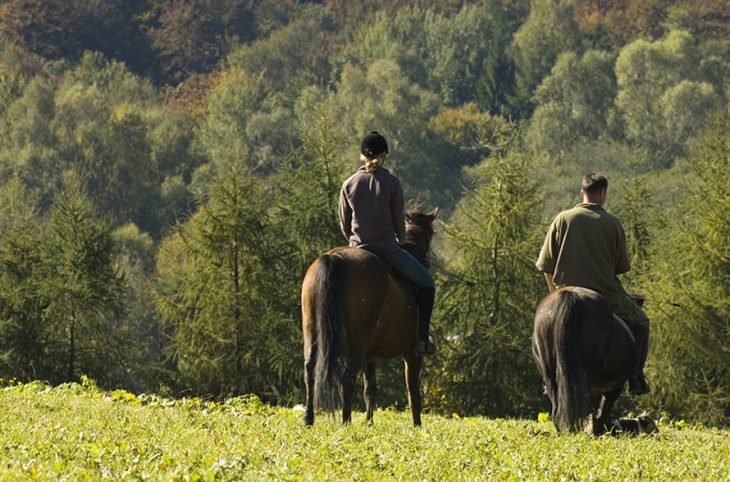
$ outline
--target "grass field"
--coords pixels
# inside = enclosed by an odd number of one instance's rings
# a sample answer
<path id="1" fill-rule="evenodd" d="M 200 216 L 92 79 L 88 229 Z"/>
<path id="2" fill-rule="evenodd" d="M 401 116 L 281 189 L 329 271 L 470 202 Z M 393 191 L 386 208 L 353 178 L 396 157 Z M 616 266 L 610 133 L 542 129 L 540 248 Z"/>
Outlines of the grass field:
<path id="1" fill-rule="evenodd" d="M 312 428 L 306 428 L 299 422 L 301 412 L 290 408 L 275 408 L 264 405 L 255 397 L 241 397 L 218 403 L 191 399 L 175 400 L 132 394 L 122 391 L 102 392 L 89 381 L 52 388 L 40 383 L 0 387 L 0 480 L 96 480 L 100 478 L 170 480 L 457 480 L 700 480 L 717 481 L 730 479 L 730 430 L 685 427 L 683 423 L 660 424 L 661 433 L 654 437 L 604 437 L 593 439 L 583 434 L 558 436 L 550 422 L 518 420 L 425 416 L 423 428 L 413 429 L 408 413 L 385 410 L 376 411 L 374 425 L 364 424 L 364 414 L 356 413 L 352 424 L 344 427 L 330 417 L 320 415 Z"/>

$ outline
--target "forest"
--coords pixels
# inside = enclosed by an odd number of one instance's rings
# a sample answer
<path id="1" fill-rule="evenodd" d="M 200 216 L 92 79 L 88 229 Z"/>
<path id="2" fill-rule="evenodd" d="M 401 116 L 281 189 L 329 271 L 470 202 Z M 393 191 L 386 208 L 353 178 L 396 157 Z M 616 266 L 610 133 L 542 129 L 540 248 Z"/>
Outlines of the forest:
<path id="1" fill-rule="evenodd" d="M 291 406 L 304 399 L 300 293 L 304 271 L 321 252 L 346 243 L 337 223 L 337 198 L 342 181 L 359 167 L 359 141 L 370 130 L 382 132 L 391 146 L 386 166 L 401 179 L 411 209 L 439 209 L 434 254 L 437 296 L 432 329 L 439 350 L 424 366 L 424 401 L 427 412 L 528 418 L 549 406 L 529 349 L 534 309 L 548 288 L 534 264 L 550 219 L 579 202 L 580 179 L 588 172 L 601 172 L 609 178 L 607 210 L 620 218 L 627 233 L 632 270 L 621 278 L 627 290 L 644 293 L 652 332 L 646 372 L 654 390 L 642 399 L 621 398 L 623 409 L 646 408 L 720 427 L 730 423 L 730 75 L 730 3 L 726 0 L 323 0 L 0 0 L 0 378 L 61 384 L 87 376 L 104 388 L 174 397 L 192 395 L 216 399 L 253 393 L 270 404 Z M 382 363 L 381 403 L 401 408 L 407 405 L 400 360 Z"/>

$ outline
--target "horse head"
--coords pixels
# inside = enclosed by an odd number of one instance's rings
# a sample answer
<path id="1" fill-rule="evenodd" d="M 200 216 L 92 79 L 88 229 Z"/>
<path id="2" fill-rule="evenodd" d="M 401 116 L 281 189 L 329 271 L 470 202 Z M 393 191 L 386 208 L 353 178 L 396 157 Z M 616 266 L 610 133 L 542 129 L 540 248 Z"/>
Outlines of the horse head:
<path id="1" fill-rule="evenodd" d="M 430 245 L 434 234 L 433 223 L 438 213 L 438 207 L 429 213 L 424 213 L 416 211 L 410 211 L 406 213 L 406 242 L 403 248 L 407 251 L 422 263 L 426 268 L 430 268 L 430 256 L 431 252 Z"/>

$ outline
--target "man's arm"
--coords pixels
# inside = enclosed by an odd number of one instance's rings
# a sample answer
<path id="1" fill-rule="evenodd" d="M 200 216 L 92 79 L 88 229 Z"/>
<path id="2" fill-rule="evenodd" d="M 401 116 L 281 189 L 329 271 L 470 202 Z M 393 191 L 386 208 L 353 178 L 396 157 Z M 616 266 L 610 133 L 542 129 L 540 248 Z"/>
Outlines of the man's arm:
<path id="1" fill-rule="evenodd" d="M 547 284 L 549 288 L 549 292 L 552 292 L 556 290 L 553 279 L 553 275 L 554 274 L 545 272 L 544 274 Z"/>
<path id="2" fill-rule="evenodd" d="M 560 243 L 559 234 L 557 229 L 558 221 L 558 216 L 550 225 L 537 261 L 536 266 L 539 270 L 543 272 L 550 292 L 556 289 L 553 278 L 553 274 L 556 267 L 556 262 L 557 256 L 560 251 Z"/>

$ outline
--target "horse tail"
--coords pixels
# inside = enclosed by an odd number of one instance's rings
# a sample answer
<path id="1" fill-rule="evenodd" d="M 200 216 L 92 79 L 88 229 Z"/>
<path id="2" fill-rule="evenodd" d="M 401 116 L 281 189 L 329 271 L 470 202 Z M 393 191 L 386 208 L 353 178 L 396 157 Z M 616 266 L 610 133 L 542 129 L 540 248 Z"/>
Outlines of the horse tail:
<path id="1" fill-rule="evenodd" d="M 342 349 L 342 260 L 339 256 L 328 254 L 319 257 L 315 280 L 316 286 L 316 336 L 317 352 L 314 382 L 314 401 L 317 406 L 329 412 L 336 411 L 342 404 L 341 384 L 341 377 L 339 359 Z"/>
<path id="2" fill-rule="evenodd" d="M 555 376 L 557 386 L 554 413 L 554 422 L 559 431 L 567 429 L 572 432 L 580 430 L 582 420 L 590 411 L 586 398 L 587 386 L 584 372 L 580 370 L 573 349 L 572 338 L 576 330 L 581 311 L 577 295 L 569 291 L 563 291 L 557 294 L 561 297 L 556 304 L 554 319 L 553 344 L 555 348 L 556 365 Z"/>

